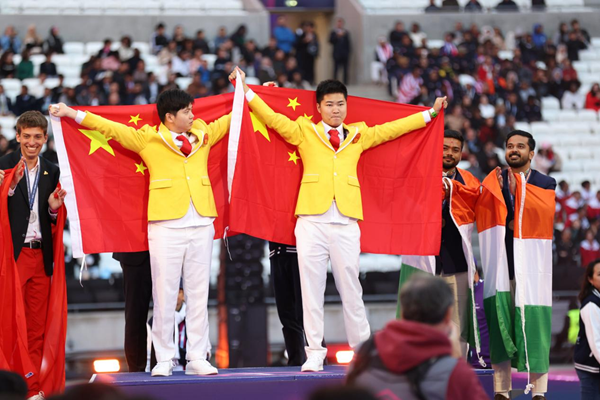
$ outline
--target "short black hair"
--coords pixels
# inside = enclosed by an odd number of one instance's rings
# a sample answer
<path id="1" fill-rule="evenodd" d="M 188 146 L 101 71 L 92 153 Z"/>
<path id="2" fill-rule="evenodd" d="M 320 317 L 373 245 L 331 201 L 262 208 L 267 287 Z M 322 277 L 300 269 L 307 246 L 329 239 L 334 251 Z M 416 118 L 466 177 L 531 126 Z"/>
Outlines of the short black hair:
<path id="1" fill-rule="evenodd" d="M 184 109 L 193 103 L 194 99 L 191 95 L 184 91 L 179 89 L 172 89 L 162 92 L 157 99 L 157 109 L 159 117 L 162 123 L 165 123 L 166 114 L 169 113 L 176 115 L 178 111 Z"/>
<path id="2" fill-rule="evenodd" d="M 347 89 L 345 85 L 341 82 L 337 80 L 329 79 L 320 82 L 317 87 L 316 92 L 316 102 L 319 104 L 323 99 L 325 95 L 330 94 L 339 93 L 343 94 L 344 98 L 347 99 L 348 95 Z"/>
<path id="3" fill-rule="evenodd" d="M 464 144 L 464 138 L 461 132 L 455 130 L 447 129 L 444 132 L 444 138 L 451 138 L 459 140 L 461 143 L 461 145 Z"/>
<path id="4" fill-rule="evenodd" d="M 405 283 L 400 291 L 400 303 L 403 319 L 407 320 L 431 325 L 435 325 L 442 322 L 448 310 L 454 303 L 454 296 L 450 287 L 442 278 L 427 274 L 415 274 Z"/>
<path id="5" fill-rule="evenodd" d="M 506 140 L 506 144 L 507 144 L 510 138 L 514 136 L 520 136 L 524 137 L 528 139 L 528 143 L 529 149 L 530 151 L 534 151 L 536 146 L 536 143 L 533 137 L 530 133 L 520 130 L 512 130 L 507 136 Z"/>

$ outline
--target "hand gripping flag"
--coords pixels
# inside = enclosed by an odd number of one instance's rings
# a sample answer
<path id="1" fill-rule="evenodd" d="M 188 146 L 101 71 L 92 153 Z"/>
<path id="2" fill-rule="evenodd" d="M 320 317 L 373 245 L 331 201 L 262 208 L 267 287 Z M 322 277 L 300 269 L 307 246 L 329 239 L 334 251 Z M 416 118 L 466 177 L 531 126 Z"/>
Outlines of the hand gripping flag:
<path id="1" fill-rule="evenodd" d="M 492 363 L 498 363 L 509 360 L 520 371 L 540 373 L 548 372 L 551 331 L 552 280 L 552 243 L 555 206 L 555 191 L 528 184 L 523 174 L 516 175 L 516 190 L 514 204 L 515 218 L 509 229 L 514 229 L 514 260 L 515 282 L 509 280 L 507 253 L 505 242 L 507 208 L 494 170 L 483 181 L 482 192 L 476 206 L 477 229 L 479 233 L 483 271 L 485 276 L 484 291 L 484 303 L 490 334 L 490 352 Z M 532 388 L 528 382 L 527 391 Z"/>
<path id="2" fill-rule="evenodd" d="M 56 223 L 52 227 L 52 236 L 54 255 L 54 266 L 49 297 L 47 319 L 45 325 L 41 370 L 37 371 L 29 359 L 25 313 L 20 281 L 14 256 L 7 201 L 10 183 L 15 170 L 8 170 L 5 180 L 0 187 L 0 289 L 0 357 L 0 368 L 17 372 L 27 379 L 35 379 L 39 381 L 41 390 L 48 395 L 60 392 L 65 388 L 65 346 L 67 323 L 67 305 L 64 256 L 63 234 L 66 217 L 66 210 L 64 206 L 59 209 Z"/>
<path id="3" fill-rule="evenodd" d="M 52 117 L 52 126 L 55 137 L 61 170 L 61 182 L 69 194 L 65 199 L 69 215 L 73 257 L 81 257 L 85 254 L 105 252 L 134 252 L 148 249 L 147 238 L 148 168 L 139 155 L 124 148 L 115 140 L 107 139 L 99 132 L 80 126 L 73 119 Z M 219 217 L 215 221 L 215 238 L 222 238 L 227 218 L 227 140 L 222 140 L 211 148 L 208 163 L 208 170 Z M 137 128 L 147 125 L 158 128 L 160 122 L 155 105 L 131 106 L 75 107 L 81 110 L 86 110 L 113 121 Z M 231 109 L 232 94 L 227 94 L 195 100 L 193 110 L 195 117 L 210 122 L 228 113 Z"/>
<path id="4" fill-rule="evenodd" d="M 444 185 L 448 186 L 450 194 L 449 201 L 449 209 L 452 220 L 446 222 L 455 224 L 462 239 L 462 247 L 468 267 L 467 277 L 469 290 L 468 297 L 468 325 L 463 328 L 462 336 L 465 340 L 470 342 L 477 354 L 481 365 L 485 367 L 485 363 L 480 355 L 480 340 L 475 307 L 474 287 L 475 261 L 471 241 L 475 219 L 475 207 L 480 191 L 480 181 L 467 171 L 457 168 L 465 183 L 445 178 L 443 179 Z M 436 274 L 436 256 L 425 256 L 403 255 L 400 276 L 400 288 L 414 273 L 423 273 Z M 400 303 L 398 298 L 397 317 L 401 315 Z M 438 208 L 441 208 L 438 201 Z"/>
<path id="5" fill-rule="evenodd" d="M 364 221 L 360 222 L 362 251 L 371 253 L 431 255 L 439 252 L 441 229 L 441 211 L 439 203 L 443 132 L 443 118 L 437 117 L 425 127 L 362 153 L 358 166 L 358 175 L 362 196 Z M 288 144 L 250 110 L 240 89 L 234 101 L 229 151 L 236 163 L 235 174 L 232 178 L 230 209 L 230 226 L 232 231 L 291 245 L 295 244 L 294 230 L 296 219 L 294 215 L 303 169 L 302 160 L 295 146 Z M 316 107 L 315 92 L 280 88 L 252 87 L 254 91 L 275 111 L 293 120 L 304 117 L 318 125 L 320 119 Z M 349 96 L 347 124 L 364 121 L 369 127 L 411 115 L 426 108 L 365 99 Z M 234 137 L 234 119 L 237 112 L 240 116 L 239 135 Z M 239 148 L 231 145 L 239 142 Z"/>

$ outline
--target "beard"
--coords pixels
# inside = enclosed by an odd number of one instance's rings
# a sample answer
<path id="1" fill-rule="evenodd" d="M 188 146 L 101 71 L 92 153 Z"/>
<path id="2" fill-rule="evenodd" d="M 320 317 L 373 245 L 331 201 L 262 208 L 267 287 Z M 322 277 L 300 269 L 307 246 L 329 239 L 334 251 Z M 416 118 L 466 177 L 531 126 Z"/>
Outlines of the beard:
<path id="1" fill-rule="evenodd" d="M 447 171 L 452 169 L 456 167 L 458 165 L 459 161 L 454 159 L 452 161 L 448 161 L 445 159 L 443 159 L 443 169 Z"/>
<path id="2" fill-rule="evenodd" d="M 520 168 L 524 166 L 528 163 L 528 159 L 519 155 L 519 159 L 512 159 L 511 156 L 505 158 L 508 165 L 512 168 Z"/>

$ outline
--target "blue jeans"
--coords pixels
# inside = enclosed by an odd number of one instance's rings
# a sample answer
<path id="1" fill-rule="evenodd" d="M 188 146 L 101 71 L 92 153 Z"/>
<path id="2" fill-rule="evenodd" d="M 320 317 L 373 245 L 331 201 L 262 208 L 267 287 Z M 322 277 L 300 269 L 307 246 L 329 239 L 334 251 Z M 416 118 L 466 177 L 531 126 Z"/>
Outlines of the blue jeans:
<path id="1" fill-rule="evenodd" d="M 576 372 L 580 381 L 581 386 L 581 400 L 600 400 L 600 374 L 592 373 L 576 369 Z"/>

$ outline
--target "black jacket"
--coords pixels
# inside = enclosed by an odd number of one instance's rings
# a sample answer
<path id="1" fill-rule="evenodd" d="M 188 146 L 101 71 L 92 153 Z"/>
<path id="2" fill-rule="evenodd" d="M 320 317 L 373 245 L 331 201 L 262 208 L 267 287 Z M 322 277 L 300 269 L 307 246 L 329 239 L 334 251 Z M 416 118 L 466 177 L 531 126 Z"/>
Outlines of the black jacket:
<path id="1" fill-rule="evenodd" d="M 48 199 L 59 183 L 60 172 L 59 167 L 40 156 L 40 173 L 38 191 L 38 210 L 35 210 L 39 218 L 41 230 L 43 255 L 45 271 L 47 276 L 51 276 L 53 272 L 53 258 L 52 225 L 54 222 L 51 218 L 48 209 L 49 208 Z M 30 213 L 29 206 L 27 182 L 24 176 L 17 186 L 14 195 L 8 198 L 9 217 L 13 243 L 15 260 L 17 260 L 22 249 L 27 231 Z M 20 151 L 16 151 L 0 158 L 0 169 L 9 169 L 15 167 L 20 159 L 21 155 Z"/>

